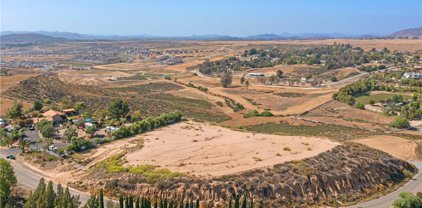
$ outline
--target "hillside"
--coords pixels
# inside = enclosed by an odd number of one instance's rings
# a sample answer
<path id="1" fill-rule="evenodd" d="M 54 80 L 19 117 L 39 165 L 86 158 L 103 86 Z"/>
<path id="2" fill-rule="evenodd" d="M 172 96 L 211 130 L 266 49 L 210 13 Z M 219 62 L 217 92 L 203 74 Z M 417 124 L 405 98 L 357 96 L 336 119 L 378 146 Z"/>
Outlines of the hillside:
<path id="1" fill-rule="evenodd" d="M 1 42 L 4 43 L 18 44 L 37 43 L 43 43 L 62 42 L 67 40 L 63 38 L 58 38 L 40 34 L 34 33 L 26 33 L 24 34 L 12 34 L 4 35 L 0 36 Z"/>
<path id="2" fill-rule="evenodd" d="M 384 191 L 401 182 L 416 172 L 415 168 L 408 163 L 376 150 L 360 145 L 351 143 L 337 146 L 331 150 L 305 160 L 282 163 L 266 168 L 262 168 L 246 171 L 241 174 L 220 176 L 210 179 L 186 176 L 179 178 L 171 178 L 154 183 L 150 183 L 140 176 L 125 173 L 113 174 L 109 179 L 103 169 L 97 168 L 90 169 L 86 178 L 72 185 L 78 188 L 88 187 L 98 185 L 98 178 L 104 178 L 101 182 L 106 192 L 111 194 L 116 193 L 116 189 L 129 192 L 138 191 L 146 195 L 160 195 L 177 198 L 192 197 L 201 199 L 214 207 L 226 207 L 222 202 L 234 196 L 240 196 L 247 194 L 254 197 L 255 201 L 263 207 L 307 207 L 313 205 L 340 205 L 368 197 L 377 192 Z"/>
<path id="3" fill-rule="evenodd" d="M 401 38 L 405 37 L 410 38 L 419 37 L 417 38 L 422 38 L 422 27 L 417 27 L 419 28 L 413 28 L 401 30 L 393 33 L 389 35 L 388 36 L 388 37 L 397 38 Z"/>

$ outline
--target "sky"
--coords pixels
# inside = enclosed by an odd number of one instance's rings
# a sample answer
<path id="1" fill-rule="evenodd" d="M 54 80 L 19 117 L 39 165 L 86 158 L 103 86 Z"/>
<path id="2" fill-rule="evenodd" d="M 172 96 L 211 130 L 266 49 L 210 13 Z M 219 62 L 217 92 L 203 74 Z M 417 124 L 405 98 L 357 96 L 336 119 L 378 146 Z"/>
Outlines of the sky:
<path id="1" fill-rule="evenodd" d="M 171 0 L 48 0 L 1 0 L 1 31 L 62 31 L 96 35 L 136 35 L 145 34 L 163 36 L 178 36 L 215 34 L 237 36 L 244 36 L 267 33 L 273 33 L 277 34 L 288 33 L 298 34 L 305 33 L 337 33 L 357 35 L 367 34 L 380 35 L 389 34 L 399 30 L 422 26 L 422 0 Z"/>

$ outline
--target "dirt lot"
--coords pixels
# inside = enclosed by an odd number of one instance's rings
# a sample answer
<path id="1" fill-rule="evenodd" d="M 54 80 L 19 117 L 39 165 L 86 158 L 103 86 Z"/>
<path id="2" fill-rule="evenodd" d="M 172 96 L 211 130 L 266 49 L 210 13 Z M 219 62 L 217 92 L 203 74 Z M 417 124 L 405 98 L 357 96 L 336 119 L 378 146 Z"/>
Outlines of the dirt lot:
<path id="1" fill-rule="evenodd" d="M 412 141 L 407 140 L 399 137 L 384 135 L 374 136 L 356 140 L 356 142 L 367 145 L 371 147 L 388 153 L 394 156 L 404 160 L 418 160 L 422 161 L 422 155 L 417 155 L 416 152 L 417 144 Z"/>
<path id="2" fill-rule="evenodd" d="M 331 101 L 309 112 L 306 116 L 312 116 L 331 117 L 340 118 L 349 121 L 353 121 L 367 123 L 372 123 L 384 125 L 389 125 L 394 119 L 393 117 L 389 117 L 385 116 L 380 113 L 374 112 L 367 110 L 362 110 L 355 108 L 343 103 L 335 101 Z"/>
<path id="3" fill-rule="evenodd" d="M 240 132 L 216 126 L 194 122 L 186 122 L 170 126 L 141 136 L 145 141 L 143 149 L 127 154 L 126 157 L 129 165 L 151 164 L 167 168 L 173 171 L 188 173 L 205 176 L 218 176 L 240 172 L 255 168 L 269 166 L 287 161 L 297 160 L 317 155 L 317 154 L 328 150 L 336 146 L 338 144 L 328 140 L 312 137 L 304 137 L 280 136 Z"/>

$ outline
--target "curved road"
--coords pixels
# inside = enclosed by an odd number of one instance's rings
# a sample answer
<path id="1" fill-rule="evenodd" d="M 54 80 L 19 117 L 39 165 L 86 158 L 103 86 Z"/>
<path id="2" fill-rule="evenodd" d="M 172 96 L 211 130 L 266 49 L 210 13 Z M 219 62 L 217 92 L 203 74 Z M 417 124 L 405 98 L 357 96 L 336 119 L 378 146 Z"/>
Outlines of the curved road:
<path id="1" fill-rule="evenodd" d="M 395 191 L 382 197 L 358 204 L 352 206 L 346 207 L 349 208 L 388 208 L 392 207 L 392 203 L 398 198 L 399 193 L 404 192 L 410 192 L 415 194 L 422 191 L 422 162 L 416 161 L 408 161 L 413 164 L 417 167 L 419 171 L 411 180 L 401 187 Z"/>
<path id="2" fill-rule="evenodd" d="M 18 183 L 20 183 L 34 190 L 36 189 L 41 178 L 44 178 L 47 182 L 51 179 L 45 176 L 44 176 L 40 173 L 26 165 L 18 159 L 16 160 L 9 160 L 13 168 L 17 178 Z M 83 205 L 87 202 L 90 197 L 89 193 L 82 192 L 77 190 L 70 187 L 69 186 L 69 191 L 71 195 L 75 196 L 79 195 L 81 203 L 81 205 Z M 11 148 L 9 149 L 0 149 L 0 156 L 4 158 L 6 158 L 6 156 L 11 154 L 17 156 L 20 152 L 21 151 L 17 148 Z M 54 188 L 56 188 L 57 184 L 55 182 L 54 184 Z M 66 184 L 61 184 L 64 185 Z"/>

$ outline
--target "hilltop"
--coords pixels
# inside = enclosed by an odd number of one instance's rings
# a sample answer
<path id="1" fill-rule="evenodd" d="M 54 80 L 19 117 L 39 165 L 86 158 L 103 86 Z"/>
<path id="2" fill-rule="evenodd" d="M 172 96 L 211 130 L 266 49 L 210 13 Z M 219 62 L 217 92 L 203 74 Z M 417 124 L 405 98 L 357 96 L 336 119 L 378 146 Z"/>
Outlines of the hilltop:
<path id="1" fill-rule="evenodd" d="M 422 27 L 416 27 L 418 28 L 413 28 L 401 30 L 393 33 L 387 36 L 390 37 L 395 38 L 399 38 L 404 37 L 413 38 L 417 37 L 418 38 L 422 38 Z"/>

